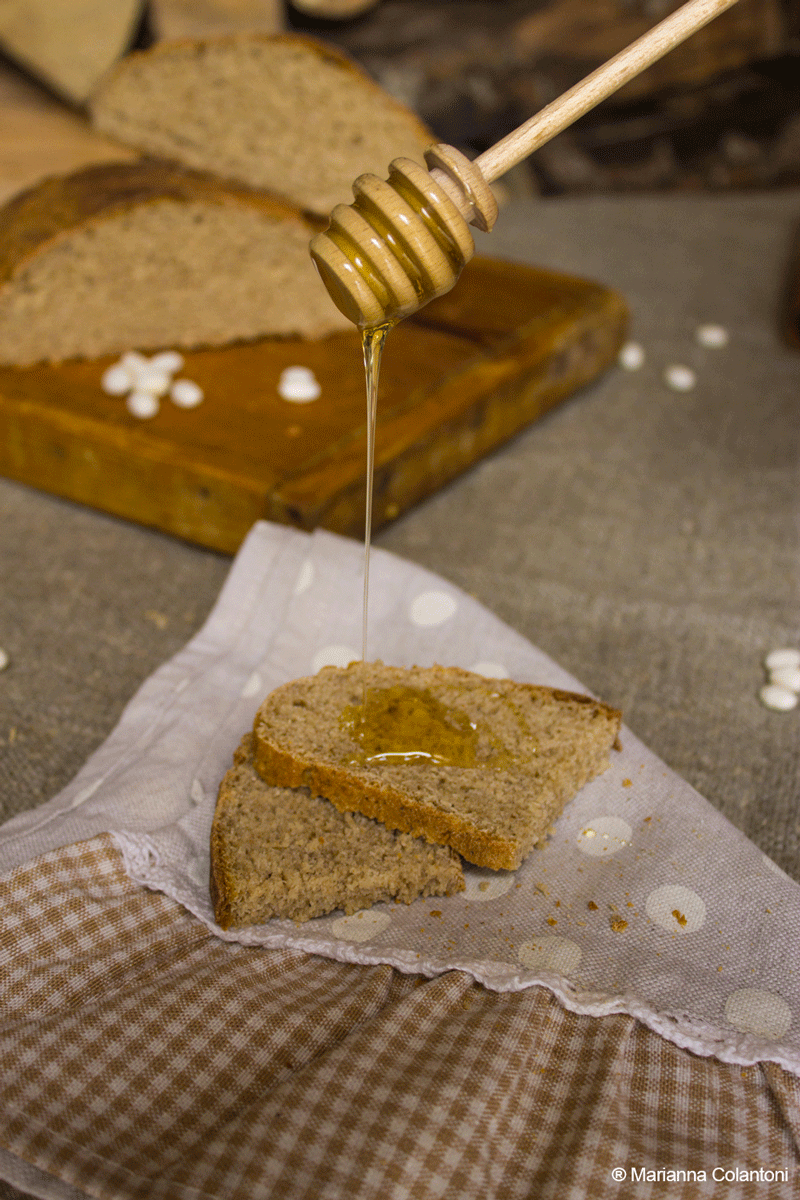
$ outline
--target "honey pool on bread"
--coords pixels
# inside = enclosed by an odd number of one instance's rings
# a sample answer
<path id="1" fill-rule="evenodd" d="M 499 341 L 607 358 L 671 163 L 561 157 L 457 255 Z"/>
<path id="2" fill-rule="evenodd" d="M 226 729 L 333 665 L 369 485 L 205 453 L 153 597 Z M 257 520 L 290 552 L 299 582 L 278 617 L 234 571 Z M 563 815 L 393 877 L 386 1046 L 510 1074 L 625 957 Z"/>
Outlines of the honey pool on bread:
<path id="1" fill-rule="evenodd" d="M 381 688 L 367 687 L 363 703 L 344 707 L 340 719 L 340 727 L 348 733 L 356 747 L 347 761 L 348 765 L 366 766 L 423 764 L 455 766 L 465 768 L 509 768 L 514 759 L 501 740 L 486 722 L 474 721 L 463 711 L 438 699 L 429 689 L 398 684 Z"/>

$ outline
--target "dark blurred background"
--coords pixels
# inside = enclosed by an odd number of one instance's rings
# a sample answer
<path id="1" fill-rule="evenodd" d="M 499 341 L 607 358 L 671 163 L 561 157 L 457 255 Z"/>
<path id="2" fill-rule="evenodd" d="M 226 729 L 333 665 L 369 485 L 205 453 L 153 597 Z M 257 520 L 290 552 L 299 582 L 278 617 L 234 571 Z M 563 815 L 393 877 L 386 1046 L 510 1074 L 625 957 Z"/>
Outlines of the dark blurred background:
<path id="1" fill-rule="evenodd" d="M 681 190 L 685 191 L 780 187 L 800 182 L 800 0 L 742 0 L 540 151 L 525 166 L 531 188 L 538 194 Z M 380 0 L 346 21 L 311 15 L 343 6 L 332 0 L 305 0 L 284 10 L 288 26 L 327 38 L 358 60 L 383 86 L 417 111 L 441 139 L 479 153 L 679 6 L 668 0 Z"/>
<path id="2" fill-rule="evenodd" d="M 50 101 L 65 103 L 75 121 L 98 79 L 124 52 L 165 39 L 251 30 L 308 32 L 338 46 L 356 60 L 389 91 L 417 111 L 437 136 L 474 155 L 493 143 L 676 8 L 675 0 L 293 0 L 84 0 L 73 8 L 47 0 L 9 0 L 0 7 L 0 107 L 30 114 L 45 102 L 22 90 L 32 84 Z M 513 194 L 554 195 L 612 192 L 722 191 L 779 188 L 800 183 L 800 0 L 742 0 L 517 168 L 504 184 Z M 98 147 L 80 145 L 81 127 L 68 128 L 63 124 L 28 128 L 27 137 L 44 136 L 53 150 L 53 169 L 70 168 L 98 155 Z M 0 125 L 0 153 L 7 172 L 23 186 L 42 174 L 39 164 L 26 166 L 24 145 L 10 145 Z"/>

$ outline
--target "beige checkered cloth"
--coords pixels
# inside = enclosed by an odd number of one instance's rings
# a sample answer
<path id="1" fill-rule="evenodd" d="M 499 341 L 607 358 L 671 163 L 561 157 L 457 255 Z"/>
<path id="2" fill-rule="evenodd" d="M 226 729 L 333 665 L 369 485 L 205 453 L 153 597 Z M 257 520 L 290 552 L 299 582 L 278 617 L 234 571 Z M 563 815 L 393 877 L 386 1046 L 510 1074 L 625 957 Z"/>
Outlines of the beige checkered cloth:
<path id="1" fill-rule="evenodd" d="M 390 1200 L 648 1197 L 790 1197 L 800 1187 L 800 1081 L 773 1063 L 745 1069 L 685 1052 L 623 1014 L 597 1018 L 570 1014 L 542 987 L 507 994 L 488 991 L 465 974 L 453 971 L 431 980 L 400 974 L 389 967 L 344 964 L 291 950 L 271 950 L 223 942 L 173 900 L 132 884 L 110 837 L 104 834 L 29 862 L 1 880 L 0 1148 L 90 1197 L 160 1199 Z"/>

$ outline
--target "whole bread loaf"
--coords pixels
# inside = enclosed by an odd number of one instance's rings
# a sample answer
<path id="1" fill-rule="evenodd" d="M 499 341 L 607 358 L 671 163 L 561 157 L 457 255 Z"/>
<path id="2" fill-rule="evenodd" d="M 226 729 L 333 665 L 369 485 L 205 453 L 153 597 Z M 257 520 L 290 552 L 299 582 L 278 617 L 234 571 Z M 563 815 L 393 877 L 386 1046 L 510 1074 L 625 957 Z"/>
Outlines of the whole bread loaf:
<path id="1" fill-rule="evenodd" d="M 149 49 L 132 53 L 118 63 L 99 85 L 89 106 L 95 127 L 134 148 L 286 197 L 300 208 L 327 217 L 335 204 L 352 202 L 351 185 L 357 176 L 370 170 L 384 177 L 390 160 L 402 155 L 421 161 L 422 151 L 436 139 L 411 111 L 398 103 L 339 51 L 301 34 L 253 34 L 158 43 Z"/>
<path id="2" fill-rule="evenodd" d="M 308 255 L 308 241 L 315 230 L 297 210 L 266 195 L 160 160 L 94 165 L 63 177 L 49 178 L 0 208 L 0 363 L 20 365 L 102 355 L 133 349 L 212 346 L 268 335 L 318 337 L 350 327 L 321 286 Z"/>
<path id="3" fill-rule="evenodd" d="M 396 668 L 377 663 L 323 668 L 317 675 L 287 683 L 266 697 L 254 720 L 255 764 L 260 775 L 272 785 L 309 788 L 345 811 L 355 811 L 438 844 L 449 845 L 470 862 L 484 867 L 515 869 L 581 787 L 608 766 L 610 749 L 617 743 L 622 714 L 592 698 L 560 690 L 485 677 L 455 668 Z M 365 680 L 367 689 L 367 738 L 359 737 Z M 374 705 L 374 725 L 370 728 L 369 705 Z M 392 735 L 393 721 L 401 733 Z"/>
<path id="4" fill-rule="evenodd" d="M 211 893 L 216 922 L 224 929 L 260 923 L 279 917 L 301 922 L 341 909 L 348 915 L 382 901 L 398 900 L 408 903 L 419 897 L 452 894 L 465 888 L 459 855 L 445 847 L 433 846 L 408 834 L 393 832 L 377 822 L 358 814 L 342 813 L 331 804 L 306 790 L 269 787 L 253 769 L 252 735 L 247 734 L 234 754 L 234 764 L 222 781 L 213 820 L 211 838 Z"/>

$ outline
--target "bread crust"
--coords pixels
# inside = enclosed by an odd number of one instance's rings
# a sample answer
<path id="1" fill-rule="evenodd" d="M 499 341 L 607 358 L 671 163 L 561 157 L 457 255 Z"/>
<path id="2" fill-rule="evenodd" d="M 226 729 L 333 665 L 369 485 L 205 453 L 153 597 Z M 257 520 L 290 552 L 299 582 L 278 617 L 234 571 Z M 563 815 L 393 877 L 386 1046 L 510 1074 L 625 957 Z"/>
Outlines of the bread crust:
<path id="1" fill-rule="evenodd" d="M 213 816 L 210 838 L 210 867 L 209 888 L 212 905 L 216 922 L 224 931 L 231 927 L 232 920 L 232 881 L 226 849 L 226 842 L 221 829 L 221 823 L 227 807 L 231 802 L 231 796 L 226 786 L 231 772 L 227 772 L 221 783 Z M 246 735 L 234 752 L 232 770 L 239 766 L 252 754 L 253 740 L 251 735 Z"/>
<path id="2" fill-rule="evenodd" d="M 0 286 L 9 282 L 39 253 L 69 237 L 75 229 L 146 204 L 165 200 L 246 206 L 277 222 L 291 221 L 311 236 L 318 226 L 287 203 L 268 194 L 160 159 L 145 158 L 131 162 L 114 162 L 92 165 L 66 175 L 49 177 L 9 200 L 0 210 Z"/>
<path id="3" fill-rule="evenodd" d="M 285 884 L 297 867 L 288 866 L 288 875 L 282 876 L 283 855 L 275 853 L 258 867 L 259 838 L 250 830 L 247 846 L 247 869 L 242 868 L 240 849 L 238 871 L 235 851 L 229 855 L 230 828 L 242 830 L 242 814 L 253 816 L 253 800 L 268 811 L 271 790 L 253 770 L 253 734 L 244 736 L 233 757 L 233 765 L 221 781 L 210 834 L 210 868 L 209 887 L 215 918 L 221 929 L 253 922 L 253 890 L 274 871 L 281 884 L 259 908 L 258 923 L 280 915 L 300 922 L 342 907 L 347 914 L 382 901 L 399 900 L 408 903 L 424 895 L 451 895 L 465 888 L 461 863 L 455 852 L 439 847 L 413 845 L 359 817 L 343 823 L 337 816 L 332 837 L 344 836 L 342 864 L 357 876 L 334 878 L 327 903 L 306 889 L 300 896 Z M 307 830 L 328 837 L 332 825 L 321 809 L 333 810 L 326 800 L 315 800 L 305 794 L 289 799 L 289 809 L 305 813 L 294 832 L 304 836 Z M 286 812 L 279 810 L 280 814 L 267 835 L 266 844 L 270 843 L 272 831 L 286 834 Z M 386 870 L 387 849 L 392 865 Z"/>
<path id="4" fill-rule="evenodd" d="M 322 795 L 343 812 L 360 812 L 381 822 L 391 828 L 412 834 L 434 844 L 450 846 L 470 862 L 494 869 L 517 869 L 522 857 L 513 841 L 480 833 L 463 825 L 456 816 L 418 803 L 402 792 L 387 785 L 371 784 L 367 787 L 343 771 L 296 757 L 282 750 L 274 743 L 258 738 L 255 756 L 256 768 L 264 779 L 278 786 L 307 787 L 315 794 Z"/>

